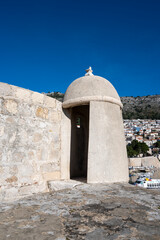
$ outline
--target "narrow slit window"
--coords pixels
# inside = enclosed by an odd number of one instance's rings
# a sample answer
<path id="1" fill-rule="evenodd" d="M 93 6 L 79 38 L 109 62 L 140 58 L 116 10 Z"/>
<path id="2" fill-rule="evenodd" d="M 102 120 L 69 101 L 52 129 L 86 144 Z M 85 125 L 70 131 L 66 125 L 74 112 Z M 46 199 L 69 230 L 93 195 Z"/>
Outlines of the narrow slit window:
<path id="1" fill-rule="evenodd" d="M 80 117 L 78 117 L 76 123 L 76 127 L 79 128 L 80 128 Z"/>

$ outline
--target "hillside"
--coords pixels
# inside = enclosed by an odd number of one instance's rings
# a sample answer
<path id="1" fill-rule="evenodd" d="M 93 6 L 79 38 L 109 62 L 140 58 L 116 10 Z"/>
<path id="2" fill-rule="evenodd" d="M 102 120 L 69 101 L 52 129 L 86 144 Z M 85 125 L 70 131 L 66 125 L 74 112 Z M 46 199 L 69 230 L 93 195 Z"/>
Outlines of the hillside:
<path id="1" fill-rule="evenodd" d="M 121 100 L 123 104 L 123 118 L 126 119 L 160 119 L 160 95 L 147 95 L 149 96 L 145 96 L 139 97 L 141 96 L 133 97 L 121 97 Z M 52 92 L 50 93 L 46 93 L 46 95 L 57 99 L 57 100 L 62 101 L 63 99 L 64 94 L 59 92 Z"/>
<path id="2" fill-rule="evenodd" d="M 48 96 L 56 99 L 61 102 L 63 101 L 64 94 L 60 92 L 50 92 L 46 93 L 42 93 Z"/>
<path id="3" fill-rule="evenodd" d="M 135 97 L 121 97 L 121 100 L 123 104 L 123 115 L 124 119 L 160 119 L 160 95 L 147 95 L 149 96 Z"/>

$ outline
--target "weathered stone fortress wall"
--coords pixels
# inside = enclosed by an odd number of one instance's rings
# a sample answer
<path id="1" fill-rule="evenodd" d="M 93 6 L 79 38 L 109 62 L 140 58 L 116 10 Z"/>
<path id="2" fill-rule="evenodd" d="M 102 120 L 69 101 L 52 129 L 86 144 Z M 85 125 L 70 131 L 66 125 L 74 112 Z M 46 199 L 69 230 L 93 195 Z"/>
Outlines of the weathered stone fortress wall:
<path id="1" fill-rule="evenodd" d="M 153 166 L 157 168 L 160 168 L 160 163 L 157 158 L 158 157 L 150 156 L 149 157 L 135 158 L 131 158 L 127 159 L 129 160 L 129 166 L 132 167 L 132 166 L 135 167 L 149 167 Z"/>
<path id="2" fill-rule="evenodd" d="M 0 83 L 0 160 L 0 199 L 7 199 L 22 195 L 34 193 L 43 191 L 47 191 L 47 180 L 60 179 L 60 166 L 61 130 L 61 120 L 62 110 L 61 103 L 54 99 L 46 96 L 42 94 L 3 83 Z"/>

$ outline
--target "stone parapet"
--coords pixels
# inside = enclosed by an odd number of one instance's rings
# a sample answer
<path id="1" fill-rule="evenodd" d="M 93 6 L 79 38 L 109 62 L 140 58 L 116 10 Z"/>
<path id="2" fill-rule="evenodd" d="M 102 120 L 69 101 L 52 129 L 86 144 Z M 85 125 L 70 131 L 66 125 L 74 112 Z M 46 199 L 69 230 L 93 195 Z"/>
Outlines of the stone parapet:
<path id="1" fill-rule="evenodd" d="M 134 158 L 130 158 L 128 159 L 129 163 L 129 166 L 132 167 L 132 166 L 135 167 L 153 167 L 151 166 L 158 168 L 160 168 L 160 163 L 158 159 L 156 158 L 158 157 L 151 156 L 150 157 L 146 157 Z"/>
<path id="2" fill-rule="evenodd" d="M 0 83 L 0 148 L 1 146 L 0 155 L 0 172 L 1 176 L 0 181 L 0 200 L 6 200 L 9 198 L 16 198 L 21 195 L 44 191 L 47 191 L 47 181 L 49 180 L 60 179 L 61 136 L 61 116 L 62 112 L 60 107 L 61 103 L 54 99 L 42 94 L 14 86 L 3 83 Z"/>

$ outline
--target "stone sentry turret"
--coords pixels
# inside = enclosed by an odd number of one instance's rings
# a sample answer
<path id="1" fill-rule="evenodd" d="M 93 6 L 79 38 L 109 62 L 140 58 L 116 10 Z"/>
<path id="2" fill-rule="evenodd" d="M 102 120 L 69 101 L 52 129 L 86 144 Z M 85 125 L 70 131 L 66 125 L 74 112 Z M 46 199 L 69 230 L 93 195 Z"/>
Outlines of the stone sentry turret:
<path id="1" fill-rule="evenodd" d="M 79 78 L 72 82 L 64 94 L 63 107 L 64 111 L 70 112 L 71 130 L 67 135 L 69 139 L 71 137 L 70 148 L 67 155 L 71 157 L 68 162 L 61 164 L 66 166 L 66 170 L 70 172 L 65 174 L 71 178 L 86 178 L 88 183 L 113 182 L 128 182 L 128 164 L 124 134 L 122 114 L 122 104 L 119 95 L 111 83 L 104 78 L 93 75 L 91 66 L 86 71 L 85 76 Z"/>
<path id="2" fill-rule="evenodd" d="M 0 199 L 4 201 L 18 198 L 26 194 L 48 191 L 48 182 L 54 180 L 65 180 L 81 178 L 85 178 L 88 183 L 120 182 L 124 182 L 128 181 L 128 166 L 122 119 L 122 104 L 118 95 L 115 89 L 110 82 L 101 77 L 93 75 L 91 67 L 86 70 L 85 76 L 77 79 L 70 84 L 65 94 L 63 103 L 39 93 L 34 92 L 4 83 L 0 83 L 0 106 L 2 110 L 0 116 L 1 150 L 0 167 L 2 171 L 0 179 L 1 190 Z"/>

